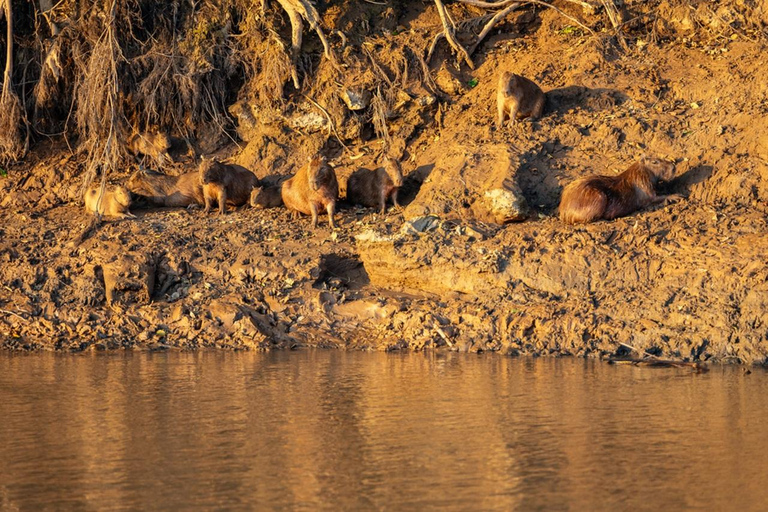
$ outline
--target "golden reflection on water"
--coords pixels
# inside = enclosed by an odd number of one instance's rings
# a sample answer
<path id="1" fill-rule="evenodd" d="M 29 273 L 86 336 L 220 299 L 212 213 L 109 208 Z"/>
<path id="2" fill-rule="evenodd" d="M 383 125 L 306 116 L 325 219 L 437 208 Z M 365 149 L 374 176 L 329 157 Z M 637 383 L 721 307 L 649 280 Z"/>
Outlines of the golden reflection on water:
<path id="1" fill-rule="evenodd" d="M 346 353 L 338 350 L 270 353 L 198 353 L 58 355 L 0 355 L 0 510 L 52 508 L 121 509 L 259 508 L 373 510 L 457 509 L 461 510 L 598 509 L 760 509 L 768 497 L 768 472 L 762 456 L 768 446 L 768 378 L 761 370 L 747 376 L 739 368 L 716 368 L 708 373 L 613 366 L 584 360 L 514 359 L 499 356 Z"/>

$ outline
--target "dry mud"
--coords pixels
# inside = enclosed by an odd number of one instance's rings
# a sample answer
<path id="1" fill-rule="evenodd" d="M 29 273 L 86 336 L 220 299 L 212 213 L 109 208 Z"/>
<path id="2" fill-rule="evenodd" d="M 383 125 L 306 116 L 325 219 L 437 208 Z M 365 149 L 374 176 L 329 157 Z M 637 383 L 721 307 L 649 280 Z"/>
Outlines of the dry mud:
<path id="1" fill-rule="evenodd" d="M 766 47 L 761 39 L 710 28 L 693 31 L 669 4 L 655 2 L 652 8 L 666 16 L 658 40 L 629 36 L 630 52 L 620 52 L 595 38 L 566 30 L 568 22 L 549 9 L 512 17 L 475 54 L 477 70 L 456 70 L 446 48 L 432 60 L 440 98 L 413 93 L 397 124 L 403 137 L 404 207 L 381 216 L 371 209 L 341 205 L 335 232 L 323 223 L 314 231 L 307 216 L 292 221 L 288 210 L 242 208 L 223 216 L 204 216 L 199 209 L 132 209 L 138 219 L 105 222 L 82 238 L 91 221 L 78 199 L 82 163 L 57 144 L 42 146 L 0 180 L 0 344 L 11 350 L 206 347 L 262 349 L 312 346 L 386 350 L 439 348 L 463 351 L 496 351 L 507 354 L 605 356 L 629 353 L 623 343 L 659 356 L 694 361 L 768 363 L 768 83 L 765 79 Z M 675 160 L 678 176 L 665 190 L 685 196 L 681 202 L 658 206 L 619 220 L 567 227 L 556 216 L 562 186 L 581 175 L 620 172 L 645 153 Z M 220 152 L 274 183 L 292 172 L 318 138 L 307 143 L 302 133 L 265 125 L 247 135 L 248 142 Z M 497 70 L 510 69 L 538 82 L 548 96 L 543 118 L 496 130 L 494 124 Z M 380 141 L 349 139 L 332 160 L 342 181 L 359 167 L 376 168 Z M 397 21 L 405 38 L 439 30 L 433 5 Z M 503 190 L 524 201 L 526 221 L 497 224 L 511 217 L 495 211 L 489 190 Z M 179 157 L 167 172 L 176 174 L 193 169 Z M 130 174 L 128 169 L 110 180 L 119 184 Z"/>

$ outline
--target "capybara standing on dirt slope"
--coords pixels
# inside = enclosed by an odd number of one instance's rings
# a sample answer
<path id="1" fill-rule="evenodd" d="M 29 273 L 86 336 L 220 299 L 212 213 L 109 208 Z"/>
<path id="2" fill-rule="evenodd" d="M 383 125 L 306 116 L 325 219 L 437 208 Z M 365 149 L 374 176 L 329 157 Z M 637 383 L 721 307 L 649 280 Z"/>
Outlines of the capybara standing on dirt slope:
<path id="1" fill-rule="evenodd" d="M 201 186 L 198 172 L 191 172 L 176 176 L 172 176 L 149 170 L 139 170 L 130 177 L 127 183 L 127 188 L 135 195 L 145 199 L 151 204 L 157 206 L 184 207 L 203 204 L 202 186 Z"/>
<path id="2" fill-rule="evenodd" d="M 152 157 L 162 167 L 170 158 L 169 151 L 171 147 L 171 143 L 169 138 L 166 134 L 161 132 L 157 133 L 144 132 L 140 133 L 136 133 L 128 139 L 127 144 L 128 149 L 135 155 L 143 155 Z"/>
<path id="3" fill-rule="evenodd" d="M 350 176 L 347 182 L 347 199 L 350 203 L 373 207 L 378 206 L 381 214 L 385 212 L 387 199 L 391 197 L 395 207 L 399 207 L 397 200 L 397 193 L 403 182 L 403 176 L 399 162 L 391 156 L 387 156 L 383 167 L 372 171 L 365 169 L 359 169 Z"/>
<path id="4" fill-rule="evenodd" d="M 542 90 L 532 81 L 526 78 L 508 71 L 504 71 L 500 75 L 497 92 L 497 128 L 501 128 L 505 119 L 505 115 L 509 115 L 509 124 L 514 124 L 516 119 L 521 119 L 526 117 L 537 118 L 542 115 L 545 102 L 545 96 Z"/>
<path id="5" fill-rule="evenodd" d="M 317 227 L 318 212 L 321 208 L 328 212 L 330 228 L 335 228 L 333 217 L 338 194 L 338 183 L 334 169 L 328 164 L 322 156 L 318 155 L 311 159 L 308 163 L 301 167 L 297 173 L 283 184 L 281 193 L 284 204 L 291 210 L 312 216 L 312 227 Z"/>
<path id="6" fill-rule="evenodd" d="M 202 186 L 205 206 L 204 213 L 208 213 L 214 200 L 218 205 L 220 214 L 226 214 L 226 205 L 240 206 L 249 202 L 251 192 L 258 184 L 258 179 L 252 172 L 240 166 L 230 165 L 204 158 L 199 167 L 199 175 Z"/>
<path id="7" fill-rule="evenodd" d="M 116 187 L 112 190 L 106 189 L 99 204 L 100 186 L 90 188 L 86 191 L 84 199 L 86 211 L 93 213 L 97 212 L 107 217 L 124 218 L 131 218 L 136 217 L 128 211 L 131 204 L 131 197 L 129 192 L 124 187 L 120 186 Z"/>
<path id="8" fill-rule="evenodd" d="M 601 219 L 609 220 L 630 214 L 651 204 L 660 202 L 672 196 L 658 196 L 654 188 L 660 180 L 671 180 L 674 176 L 675 167 L 673 163 L 656 158 L 644 157 L 619 175 L 613 176 L 590 176 L 578 179 L 566 186 L 562 193 L 559 209 L 560 220 L 567 223 L 586 223 Z"/>

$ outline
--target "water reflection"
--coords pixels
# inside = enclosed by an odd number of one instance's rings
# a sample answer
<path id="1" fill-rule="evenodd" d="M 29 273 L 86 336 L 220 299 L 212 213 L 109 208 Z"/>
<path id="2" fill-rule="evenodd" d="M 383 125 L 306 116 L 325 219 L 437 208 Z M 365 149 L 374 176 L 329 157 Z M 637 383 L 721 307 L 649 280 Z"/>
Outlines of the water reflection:
<path id="1" fill-rule="evenodd" d="M 292 509 L 442 509 L 503 510 L 739 508 L 760 509 L 768 496 L 768 480 L 762 454 L 768 446 L 768 379 L 762 371 L 746 376 L 739 368 L 721 368 L 702 375 L 680 370 L 616 367 L 584 360 L 516 359 L 494 356 L 346 353 L 339 350 L 260 354 L 202 353 L 63 355 L 0 355 L 0 509 L 221 509 L 283 508 Z"/>

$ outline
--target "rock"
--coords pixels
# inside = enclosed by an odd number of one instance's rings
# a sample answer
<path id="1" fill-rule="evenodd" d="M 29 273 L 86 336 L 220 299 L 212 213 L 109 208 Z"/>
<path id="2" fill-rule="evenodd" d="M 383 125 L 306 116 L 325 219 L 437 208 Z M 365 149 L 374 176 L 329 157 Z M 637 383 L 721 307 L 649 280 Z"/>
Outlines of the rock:
<path id="1" fill-rule="evenodd" d="M 402 234 L 416 234 L 428 232 L 436 230 L 440 225 L 440 221 L 439 217 L 432 215 L 428 215 L 426 216 L 418 217 L 404 223 L 400 230 Z"/>
<path id="2" fill-rule="evenodd" d="M 431 168 L 417 196 L 404 211 L 405 219 L 412 219 L 435 215 L 447 220 L 475 220 L 500 224 L 525 219 L 528 214 L 528 206 L 520 188 L 516 183 L 519 160 L 507 144 L 484 144 L 480 146 L 473 144 L 457 144 L 452 139 L 436 144 L 421 156 L 417 168 Z"/>
<path id="3" fill-rule="evenodd" d="M 302 130 L 311 133 L 327 129 L 328 122 L 326 117 L 316 112 L 309 112 L 307 113 L 297 115 L 291 118 L 290 122 L 291 128 Z"/>
<path id="4" fill-rule="evenodd" d="M 483 205 L 494 218 L 496 222 L 501 224 L 505 223 L 525 220 L 528 216 L 529 210 L 527 202 L 520 189 L 517 185 L 511 184 L 510 188 L 498 188 L 486 191 L 483 197 Z"/>
<path id="5" fill-rule="evenodd" d="M 365 110 L 370 103 L 371 95 L 369 91 L 365 90 L 360 91 L 354 90 L 346 89 L 341 96 L 348 108 L 353 111 Z"/>

